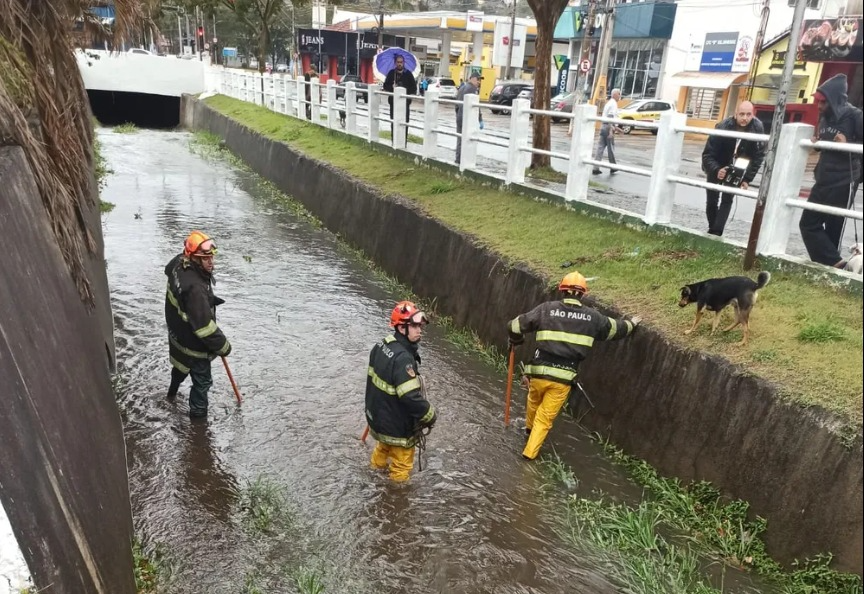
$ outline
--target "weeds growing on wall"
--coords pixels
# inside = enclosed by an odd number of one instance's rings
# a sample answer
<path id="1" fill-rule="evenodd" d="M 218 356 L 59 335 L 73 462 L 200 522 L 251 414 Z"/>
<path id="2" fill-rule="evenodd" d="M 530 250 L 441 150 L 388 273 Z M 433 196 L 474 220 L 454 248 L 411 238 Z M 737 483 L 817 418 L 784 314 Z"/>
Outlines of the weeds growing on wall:
<path id="1" fill-rule="evenodd" d="M 158 544 L 146 546 L 137 537 L 132 544 L 132 548 L 136 589 L 138 594 L 157 594 L 168 591 L 172 571 L 162 547 Z"/>
<path id="2" fill-rule="evenodd" d="M 100 194 L 107 182 L 107 177 L 114 173 L 108 164 L 102 152 L 102 146 L 98 138 L 94 138 L 94 144 L 93 148 L 94 154 L 94 173 L 97 185 L 97 190 Z M 100 196 L 100 212 L 103 214 L 110 212 L 115 206 L 115 204 L 102 200 Z"/>

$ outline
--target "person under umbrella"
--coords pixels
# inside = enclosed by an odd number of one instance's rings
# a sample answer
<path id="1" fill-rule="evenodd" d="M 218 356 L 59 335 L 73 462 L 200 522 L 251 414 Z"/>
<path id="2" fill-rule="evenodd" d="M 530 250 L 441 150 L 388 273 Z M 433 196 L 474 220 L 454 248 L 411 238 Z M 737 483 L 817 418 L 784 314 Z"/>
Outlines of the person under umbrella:
<path id="1" fill-rule="evenodd" d="M 417 91 L 417 84 L 413 74 L 405 66 L 405 57 L 398 53 L 395 57 L 395 62 L 394 67 L 390 70 L 386 76 L 383 86 L 384 91 L 390 93 L 394 92 L 395 87 L 401 87 L 405 88 L 408 95 L 416 95 Z M 391 127 L 391 134 L 395 139 L 395 133 L 393 124 L 394 118 L 394 105 L 393 96 L 389 96 L 388 99 L 390 109 Z M 410 106 L 411 102 L 409 98 L 407 103 L 406 114 L 406 122 L 410 121 Z"/>

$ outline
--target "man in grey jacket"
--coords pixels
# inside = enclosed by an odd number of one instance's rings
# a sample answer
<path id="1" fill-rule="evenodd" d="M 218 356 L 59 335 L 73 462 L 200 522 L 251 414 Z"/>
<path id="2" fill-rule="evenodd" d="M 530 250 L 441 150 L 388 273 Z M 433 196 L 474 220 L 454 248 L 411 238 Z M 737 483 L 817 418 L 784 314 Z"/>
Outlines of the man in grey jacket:
<path id="1" fill-rule="evenodd" d="M 465 95 L 479 94 L 479 89 L 481 77 L 478 73 L 473 73 L 468 76 L 468 81 L 462 84 L 457 93 L 456 101 L 464 101 Z M 461 135 L 462 131 L 463 113 L 463 106 L 461 103 L 456 105 L 456 131 Z M 459 164 L 461 161 L 461 149 L 462 139 L 460 135 L 457 139 L 455 163 Z M 479 122 L 482 130 L 483 124 L 482 114 L 478 108 Z"/>

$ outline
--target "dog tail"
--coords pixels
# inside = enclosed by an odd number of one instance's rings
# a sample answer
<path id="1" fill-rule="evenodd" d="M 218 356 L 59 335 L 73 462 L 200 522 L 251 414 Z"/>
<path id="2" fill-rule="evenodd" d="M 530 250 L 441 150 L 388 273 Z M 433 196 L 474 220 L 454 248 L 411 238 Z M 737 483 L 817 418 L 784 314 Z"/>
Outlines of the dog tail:
<path id="1" fill-rule="evenodd" d="M 758 274 L 756 288 L 757 290 L 762 288 L 768 284 L 771 278 L 771 274 L 767 271 L 763 271 Z"/>

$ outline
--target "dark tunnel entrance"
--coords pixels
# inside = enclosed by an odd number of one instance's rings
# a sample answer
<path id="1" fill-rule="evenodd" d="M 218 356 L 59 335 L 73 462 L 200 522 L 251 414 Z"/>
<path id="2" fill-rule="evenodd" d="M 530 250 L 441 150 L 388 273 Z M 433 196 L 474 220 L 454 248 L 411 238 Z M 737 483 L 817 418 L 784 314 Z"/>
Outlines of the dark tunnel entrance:
<path id="1" fill-rule="evenodd" d="M 123 92 L 88 90 L 88 96 L 93 114 L 100 123 L 106 126 L 113 126 L 127 123 L 131 123 L 142 128 L 154 128 L 159 129 L 174 128 L 179 125 L 180 97 Z"/>

